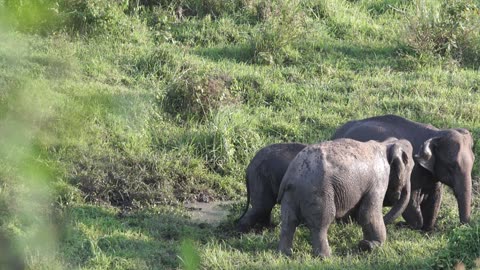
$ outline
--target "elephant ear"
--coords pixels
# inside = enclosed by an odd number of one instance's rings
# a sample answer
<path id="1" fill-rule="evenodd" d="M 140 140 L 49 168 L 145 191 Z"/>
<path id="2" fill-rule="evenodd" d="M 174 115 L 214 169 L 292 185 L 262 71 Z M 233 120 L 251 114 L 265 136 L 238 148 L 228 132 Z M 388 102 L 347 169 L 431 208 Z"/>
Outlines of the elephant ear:
<path id="1" fill-rule="evenodd" d="M 435 156 L 434 154 L 436 145 L 439 138 L 440 137 L 434 137 L 424 142 L 419 151 L 415 156 L 415 160 L 424 168 L 431 172 L 432 173 L 434 173 L 435 160 Z"/>

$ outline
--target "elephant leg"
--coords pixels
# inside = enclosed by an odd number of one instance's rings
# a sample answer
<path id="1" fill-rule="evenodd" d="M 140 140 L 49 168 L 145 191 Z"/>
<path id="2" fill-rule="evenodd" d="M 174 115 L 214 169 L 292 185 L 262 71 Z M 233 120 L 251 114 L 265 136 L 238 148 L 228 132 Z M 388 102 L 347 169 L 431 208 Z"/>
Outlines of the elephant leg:
<path id="1" fill-rule="evenodd" d="M 411 195 L 410 201 L 403 213 L 402 215 L 408 225 L 414 229 L 419 229 L 422 227 L 423 223 L 423 217 L 422 213 L 420 209 L 420 204 L 423 198 L 420 188 L 416 190 L 412 190 Z"/>
<path id="2" fill-rule="evenodd" d="M 244 217 L 239 221 L 238 230 L 241 232 L 247 232 L 258 223 L 262 227 L 267 227 L 271 226 L 271 214 L 272 210 L 276 203 L 276 196 L 269 190 L 265 187 L 259 185 L 252 188 L 253 191 L 251 197 L 251 203 L 252 207 L 248 210 Z"/>
<path id="3" fill-rule="evenodd" d="M 239 221 L 238 230 L 241 232 L 246 232 L 248 231 L 257 224 L 260 224 L 262 228 L 263 227 L 267 227 L 271 225 L 271 213 L 273 206 L 271 207 L 265 208 L 253 207 L 249 209 L 243 218 Z"/>
<path id="4" fill-rule="evenodd" d="M 422 230 L 429 231 L 433 229 L 437 218 L 441 203 L 442 197 L 442 184 L 438 181 L 433 188 L 426 190 L 422 190 L 423 195 L 424 193 L 425 198 L 420 206 L 423 218 L 423 225 Z"/>
<path id="5" fill-rule="evenodd" d="M 326 203 L 323 199 L 318 199 L 318 201 L 308 204 L 308 207 L 304 207 L 302 212 L 305 217 L 305 222 L 307 226 L 310 230 L 311 236 L 311 240 L 313 251 L 314 256 L 320 257 L 322 258 L 331 256 L 331 250 L 328 243 L 327 233 L 330 225 L 335 219 L 335 213 L 334 208 L 327 206 L 334 205 L 333 199 L 330 203 Z"/>
<path id="6" fill-rule="evenodd" d="M 279 245 L 278 250 L 282 253 L 288 256 L 292 256 L 292 249 L 293 239 L 296 228 L 299 224 L 299 220 L 296 213 L 294 208 L 290 201 L 284 200 L 281 207 L 281 228 Z"/>
<path id="7" fill-rule="evenodd" d="M 386 229 L 383 218 L 382 212 L 382 208 L 383 200 L 376 199 L 377 195 L 373 195 L 365 198 L 361 203 L 359 210 L 357 219 L 362 228 L 364 239 L 359 242 L 359 249 L 363 251 L 371 251 L 376 247 L 381 245 L 385 242 L 386 238 Z"/>

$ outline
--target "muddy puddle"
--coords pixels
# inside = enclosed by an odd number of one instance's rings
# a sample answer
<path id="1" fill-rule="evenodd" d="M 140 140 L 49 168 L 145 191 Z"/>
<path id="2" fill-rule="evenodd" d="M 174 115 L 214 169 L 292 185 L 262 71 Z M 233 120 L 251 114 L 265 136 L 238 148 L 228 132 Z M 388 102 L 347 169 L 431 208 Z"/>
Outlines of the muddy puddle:
<path id="1" fill-rule="evenodd" d="M 234 201 L 221 201 L 217 202 L 210 202 L 206 203 L 204 202 L 200 202 L 186 203 L 185 206 L 191 215 L 192 221 L 200 223 L 206 223 L 214 225 L 218 225 L 221 221 L 225 220 L 229 213 L 228 209 L 228 205 L 234 203 Z"/>

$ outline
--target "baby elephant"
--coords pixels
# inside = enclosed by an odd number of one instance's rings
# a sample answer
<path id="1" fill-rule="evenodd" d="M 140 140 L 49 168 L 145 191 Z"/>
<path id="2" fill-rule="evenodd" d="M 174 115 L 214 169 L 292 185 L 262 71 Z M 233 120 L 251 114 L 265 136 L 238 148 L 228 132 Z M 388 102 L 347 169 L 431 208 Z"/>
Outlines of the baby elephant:
<path id="1" fill-rule="evenodd" d="M 288 168 L 282 181 L 279 192 L 278 199 L 281 203 L 281 231 L 279 247 L 279 251 L 287 255 L 293 254 L 291 249 L 294 233 L 299 223 L 303 221 L 310 230 L 314 255 L 322 257 L 330 256 L 330 249 L 327 238 L 328 226 L 336 219 L 351 215 L 362 227 L 364 238 L 359 244 L 360 250 L 371 250 L 376 246 L 381 245 L 386 239 L 386 230 L 384 222 L 391 222 L 401 214 L 409 202 L 410 194 L 410 176 L 414 163 L 412 156 L 412 146 L 407 140 L 389 139 L 383 142 L 372 141 L 360 142 L 349 139 L 338 139 L 308 146 L 297 155 Z M 394 201 L 393 206 L 383 219 L 382 212 L 382 206 L 387 189 L 389 194 L 393 194 L 390 199 Z"/>
<path id="2" fill-rule="evenodd" d="M 278 143 L 269 145 L 259 150 L 251 161 L 246 170 L 247 201 L 246 208 L 243 214 L 239 219 L 237 230 L 241 232 L 248 232 L 254 225 L 259 224 L 263 227 L 271 224 L 271 212 L 277 201 L 278 190 L 283 177 L 290 163 L 300 151 L 308 145 L 299 143 Z M 248 209 L 251 202 L 252 208 Z"/>

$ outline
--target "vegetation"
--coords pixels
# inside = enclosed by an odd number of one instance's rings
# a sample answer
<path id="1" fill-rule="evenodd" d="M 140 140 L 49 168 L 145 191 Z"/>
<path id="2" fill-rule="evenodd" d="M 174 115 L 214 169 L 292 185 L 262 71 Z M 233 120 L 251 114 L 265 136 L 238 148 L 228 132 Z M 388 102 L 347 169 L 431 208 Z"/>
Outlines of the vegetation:
<path id="1" fill-rule="evenodd" d="M 361 229 L 356 224 L 335 224 L 329 230 L 329 240 L 334 256 L 323 261 L 311 256 L 307 228 L 301 227 L 296 235 L 293 258 L 284 258 L 275 251 L 279 233 L 279 228 L 240 235 L 235 234 L 234 223 L 245 203 L 244 169 L 257 150 L 270 143 L 293 141 L 312 143 L 328 139 L 339 125 L 349 120 L 384 114 L 395 114 L 440 127 L 462 127 L 470 129 L 476 140 L 480 134 L 480 59 L 479 2 L 475 0 L 410 1 L 258 0 L 117 0 L 0 0 L 0 248 L 0 263 L 7 268 L 48 269 L 315 269 L 320 267 L 331 269 L 432 269 L 479 265 L 479 169 L 474 167 L 474 198 L 471 224 L 460 226 L 456 204 L 451 191 L 446 188 L 437 227 L 433 232 L 425 233 L 389 225 L 387 245 L 369 254 L 358 253 L 355 246 L 361 237 Z M 217 226 L 192 221 L 183 202 L 235 200 L 228 208 L 229 218 Z M 273 219 L 280 222 L 277 208 Z"/>

